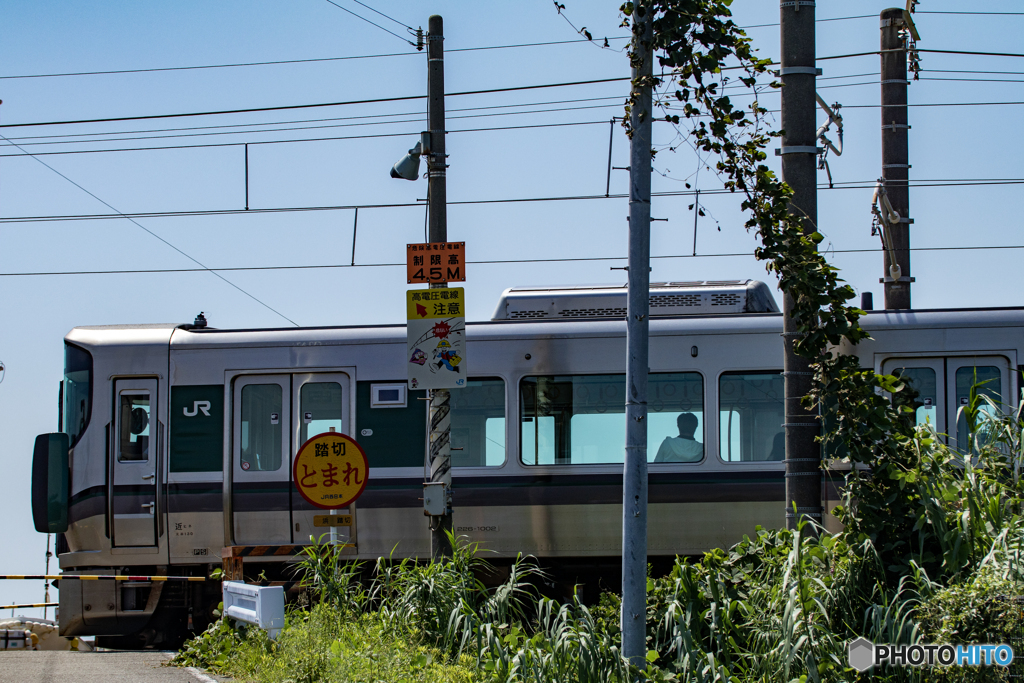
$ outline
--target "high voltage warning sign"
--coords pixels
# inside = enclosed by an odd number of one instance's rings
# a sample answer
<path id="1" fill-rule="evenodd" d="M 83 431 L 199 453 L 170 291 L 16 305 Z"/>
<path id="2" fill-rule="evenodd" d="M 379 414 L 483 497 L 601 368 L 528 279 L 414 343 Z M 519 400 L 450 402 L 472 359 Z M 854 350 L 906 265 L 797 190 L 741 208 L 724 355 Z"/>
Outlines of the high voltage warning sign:
<path id="1" fill-rule="evenodd" d="M 410 389 L 448 389 L 466 386 L 465 341 L 465 311 L 464 288 L 458 287 L 407 291 L 407 364 Z"/>
<path id="2" fill-rule="evenodd" d="M 465 282 L 465 242 L 439 242 L 422 244 L 407 244 L 407 283 L 414 284 L 453 282 Z"/>
<path id="3" fill-rule="evenodd" d="M 369 468 L 366 456 L 361 447 L 351 437 L 335 432 L 325 432 L 312 437 L 301 446 L 294 460 L 293 473 L 295 484 L 303 498 L 316 507 L 327 509 L 346 507 L 360 496 L 366 486 Z"/>

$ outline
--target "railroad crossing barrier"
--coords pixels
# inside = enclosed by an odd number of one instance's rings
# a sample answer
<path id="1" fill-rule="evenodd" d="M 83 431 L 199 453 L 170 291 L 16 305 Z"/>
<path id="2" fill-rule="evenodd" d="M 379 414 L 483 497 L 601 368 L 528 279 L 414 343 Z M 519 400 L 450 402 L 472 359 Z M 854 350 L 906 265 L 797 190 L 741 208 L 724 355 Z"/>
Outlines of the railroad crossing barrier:
<path id="1" fill-rule="evenodd" d="M 175 581 L 204 582 L 211 579 L 201 576 L 147 576 L 125 575 L 80 575 L 60 574 L 58 575 L 0 575 L 0 580 L 45 580 L 49 581 L 68 580 L 95 580 L 134 581 Z"/>
<path id="2" fill-rule="evenodd" d="M 19 604 L 0 605 L 0 610 L 12 609 L 27 609 L 31 608 L 54 607 L 60 606 L 58 602 L 45 602 L 41 603 Z"/>
<path id="3" fill-rule="evenodd" d="M 284 586 L 274 586 L 260 587 L 232 581 L 224 581 L 222 591 L 224 610 L 224 615 L 243 622 L 256 625 L 267 631 L 270 638 L 274 640 L 284 625 Z"/>

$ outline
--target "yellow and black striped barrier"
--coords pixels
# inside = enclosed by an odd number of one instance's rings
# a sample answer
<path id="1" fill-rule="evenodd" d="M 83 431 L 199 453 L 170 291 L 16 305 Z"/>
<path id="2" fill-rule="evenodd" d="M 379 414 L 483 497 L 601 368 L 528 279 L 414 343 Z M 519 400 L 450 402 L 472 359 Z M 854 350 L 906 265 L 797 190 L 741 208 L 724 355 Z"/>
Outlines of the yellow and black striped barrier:
<path id="1" fill-rule="evenodd" d="M 62 574 L 60 575 L 0 575 L 0 580 L 44 580 L 48 581 L 67 580 L 102 580 L 125 581 L 175 581 L 204 582 L 211 579 L 200 576 L 147 576 L 125 575 L 82 575 Z"/>
<path id="2" fill-rule="evenodd" d="M 56 602 L 45 602 L 43 603 L 20 604 L 0 605 L 0 610 L 15 609 L 42 608 L 49 607 L 56 607 L 60 604 Z"/>

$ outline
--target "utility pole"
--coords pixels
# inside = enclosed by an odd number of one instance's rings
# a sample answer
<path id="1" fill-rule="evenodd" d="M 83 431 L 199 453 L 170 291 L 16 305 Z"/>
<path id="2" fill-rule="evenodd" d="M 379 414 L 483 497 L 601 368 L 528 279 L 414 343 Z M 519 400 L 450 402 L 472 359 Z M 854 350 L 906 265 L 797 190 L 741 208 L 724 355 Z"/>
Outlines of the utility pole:
<path id="1" fill-rule="evenodd" d="M 433 14 L 428 21 L 427 51 L 428 61 L 428 109 L 429 149 L 427 153 L 428 187 L 428 242 L 447 242 L 445 124 L 443 30 L 443 18 Z M 435 560 L 451 556 L 452 552 L 447 535 L 452 529 L 451 494 L 450 399 L 450 389 L 435 389 L 430 391 L 429 426 L 430 482 L 444 482 L 446 510 L 444 516 L 431 518 L 431 555 Z M 429 288 L 446 288 L 448 283 L 432 283 Z"/>
<path id="2" fill-rule="evenodd" d="M 888 200 L 899 217 L 899 223 L 888 226 L 900 275 L 897 282 L 890 276 L 890 251 L 885 249 L 883 275 L 885 309 L 911 309 L 911 285 L 909 225 L 912 221 L 909 217 L 909 172 L 907 91 L 908 87 L 906 46 L 901 30 L 905 30 L 904 10 L 891 7 L 880 12 L 882 161 L 882 175 Z"/>
<path id="3" fill-rule="evenodd" d="M 788 0 L 780 3 L 781 46 L 780 71 L 782 82 L 781 120 L 783 132 L 781 140 L 782 178 L 794 191 L 789 207 L 792 218 L 803 221 L 803 233 L 810 234 L 817 230 L 816 172 L 817 136 L 816 120 L 815 7 L 813 0 Z M 820 433 L 820 425 L 815 411 L 803 408 L 802 400 L 811 390 L 813 376 L 807 359 L 796 354 L 793 346 L 802 337 L 793 318 L 795 303 L 790 292 L 783 292 L 785 410 L 784 417 L 786 464 L 786 510 L 787 528 L 795 529 L 799 520 L 806 517 L 820 523 L 822 519 L 820 446 L 815 439 Z"/>
<path id="4" fill-rule="evenodd" d="M 652 39 L 653 11 L 649 3 L 637 2 L 633 14 L 632 78 L 633 101 L 631 110 L 630 177 L 628 247 L 628 278 L 626 386 L 626 436 L 623 484 L 622 597 L 621 609 L 622 653 L 634 666 L 642 667 L 645 661 L 646 643 L 647 518 L 648 504 L 647 416 L 649 312 L 652 118 L 652 90 L 653 68 Z"/>

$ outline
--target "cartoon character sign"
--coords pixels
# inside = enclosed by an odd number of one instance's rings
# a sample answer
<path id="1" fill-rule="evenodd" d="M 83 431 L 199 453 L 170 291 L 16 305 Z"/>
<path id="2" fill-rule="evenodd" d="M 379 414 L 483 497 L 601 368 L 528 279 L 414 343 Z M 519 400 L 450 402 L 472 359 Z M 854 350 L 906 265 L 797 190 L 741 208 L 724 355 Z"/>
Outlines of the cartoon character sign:
<path id="1" fill-rule="evenodd" d="M 407 364 L 409 381 L 412 388 L 429 389 L 460 388 L 466 385 L 465 354 L 465 309 L 463 288 L 437 288 L 425 290 L 412 290 L 407 293 Z"/>

